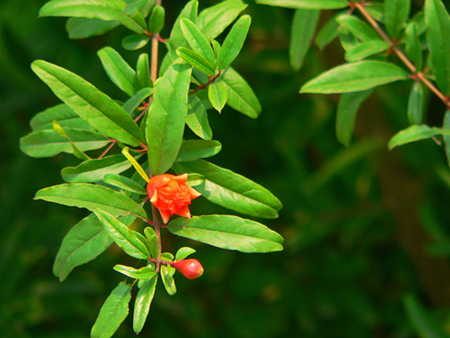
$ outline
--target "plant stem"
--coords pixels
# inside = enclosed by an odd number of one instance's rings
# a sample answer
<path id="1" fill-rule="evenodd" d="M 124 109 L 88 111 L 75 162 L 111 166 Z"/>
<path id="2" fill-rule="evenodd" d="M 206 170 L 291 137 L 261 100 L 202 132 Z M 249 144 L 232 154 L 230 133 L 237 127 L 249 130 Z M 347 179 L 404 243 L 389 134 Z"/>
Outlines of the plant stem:
<path id="1" fill-rule="evenodd" d="M 392 45 L 391 49 L 410 71 L 415 74 L 418 79 L 423 83 L 446 105 L 447 109 L 450 109 L 450 99 L 447 97 L 435 86 L 427 79 L 422 71 L 417 71 L 416 67 L 413 64 L 406 56 L 396 45 L 385 32 L 381 28 L 373 17 L 369 14 L 365 8 L 364 4 L 362 2 L 358 3 L 353 3 L 352 6 L 356 7 L 374 29 L 381 37 L 381 38 Z"/>

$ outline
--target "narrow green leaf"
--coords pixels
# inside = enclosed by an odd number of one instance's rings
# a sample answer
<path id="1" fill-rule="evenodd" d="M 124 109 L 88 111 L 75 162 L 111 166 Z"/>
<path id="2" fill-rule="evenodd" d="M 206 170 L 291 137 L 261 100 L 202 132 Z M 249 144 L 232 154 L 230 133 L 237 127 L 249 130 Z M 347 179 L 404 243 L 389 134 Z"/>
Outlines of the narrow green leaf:
<path id="1" fill-rule="evenodd" d="M 186 123 L 191 130 L 198 136 L 203 139 L 208 140 L 212 140 L 212 131 L 210 127 L 206 110 L 204 106 L 198 97 L 194 95 L 189 95 L 188 110 L 186 119 Z"/>
<path id="2" fill-rule="evenodd" d="M 95 215 L 92 214 L 82 220 L 71 229 L 65 237 L 57 254 L 53 268 L 53 274 L 61 280 L 59 281 L 64 281 L 69 274 L 75 267 L 86 263 L 94 259 L 111 245 L 113 241 L 105 231 Z"/>
<path id="3" fill-rule="evenodd" d="M 177 252 L 175 256 L 175 261 L 179 261 L 184 259 L 188 257 L 190 255 L 196 252 L 196 250 L 192 248 L 188 247 L 181 247 Z"/>
<path id="4" fill-rule="evenodd" d="M 215 58 L 213 50 L 209 41 L 196 25 L 190 21 L 186 19 L 181 19 L 181 28 L 185 37 L 193 51 L 200 55 L 212 65 L 215 65 Z"/>
<path id="5" fill-rule="evenodd" d="M 381 39 L 377 34 L 368 24 L 354 16 L 350 15 L 341 15 L 336 18 L 337 22 L 344 26 L 345 28 L 359 40 L 362 42 L 374 40 L 379 40 Z"/>
<path id="6" fill-rule="evenodd" d="M 445 153 L 447 158 L 447 162 L 450 168 L 450 136 L 446 135 L 443 135 L 443 137 L 445 148 Z M 444 115 L 443 123 L 443 127 L 447 129 L 450 129 L 450 110 L 447 110 Z"/>
<path id="7" fill-rule="evenodd" d="M 146 245 L 144 244 L 145 238 L 141 235 L 135 231 L 131 230 L 124 224 L 115 218 L 114 216 L 107 212 L 103 211 L 99 209 L 95 209 L 94 212 L 102 224 L 105 230 L 111 237 L 117 245 L 123 249 L 125 253 L 135 258 L 146 260 L 151 257 Z"/>
<path id="8" fill-rule="evenodd" d="M 228 67 L 223 73 L 220 78 L 225 85 L 227 89 L 227 104 L 232 108 L 239 112 L 252 118 L 257 118 L 261 111 L 261 106 L 256 96 L 251 88 L 245 80 L 232 68 Z"/>
<path id="9" fill-rule="evenodd" d="M 77 75 L 57 66 L 41 60 L 32 63 L 32 68 L 35 72 L 50 88 L 55 94 L 81 117 L 85 120 L 95 129 L 104 134 L 121 142 L 135 146 L 139 146 L 142 142 L 142 137 L 138 126 L 132 119 L 119 105 L 106 95 L 89 83 Z"/>
<path id="10" fill-rule="evenodd" d="M 55 130 L 45 129 L 28 134 L 20 139 L 20 147 L 21 151 L 30 156 L 35 157 L 51 157 L 63 152 L 70 153 L 74 152 L 72 146 L 68 139 L 60 135 Z M 78 129 L 66 128 L 65 131 L 74 144 L 82 151 L 87 151 L 102 148 L 111 142 L 108 138 L 101 134 L 91 131 Z"/>
<path id="11" fill-rule="evenodd" d="M 55 120 L 54 122 L 53 120 L 53 127 L 56 132 L 60 135 L 67 139 L 70 143 L 72 148 L 72 153 L 78 158 L 82 160 L 86 160 L 91 158 L 90 157 L 86 155 L 83 151 L 78 148 L 64 130 L 59 123 Z"/>
<path id="12" fill-rule="evenodd" d="M 138 58 L 136 70 L 137 70 L 137 76 L 140 86 L 144 88 L 147 87 L 153 88 L 153 83 L 150 76 L 149 57 L 147 53 L 141 53 Z"/>
<path id="13" fill-rule="evenodd" d="M 217 141 L 197 140 L 188 140 L 183 142 L 177 157 L 176 162 L 192 161 L 213 156 L 221 151 L 222 147 L 221 143 Z"/>
<path id="14" fill-rule="evenodd" d="M 160 32 L 163 29 L 165 20 L 165 11 L 163 7 L 161 6 L 155 6 L 151 14 L 149 21 L 149 30 L 152 34 L 156 34 Z"/>
<path id="15" fill-rule="evenodd" d="M 128 197 L 109 188 L 103 186 L 85 183 L 70 183 L 68 184 L 63 184 L 50 187 L 39 190 L 36 194 L 35 199 L 39 199 L 68 206 L 74 206 L 80 208 L 85 208 L 91 211 L 98 208 L 117 216 L 133 214 L 147 220 L 147 215 L 142 207 Z"/>
<path id="16" fill-rule="evenodd" d="M 208 96 L 211 103 L 214 108 L 215 109 L 216 109 L 220 114 L 227 101 L 227 86 L 220 80 L 216 80 L 216 81 L 209 85 L 208 88 Z"/>
<path id="17" fill-rule="evenodd" d="M 143 267 L 139 269 L 136 269 L 131 267 L 118 264 L 116 265 L 115 265 L 113 269 L 118 272 L 123 274 L 128 277 L 135 279 L 148 279 L 152 278 L 156 276 L 155 267 L 151 265 Z"/>
<path id="18" fill-rule="evenodd" d="M 342 14 L 338 14 L 327 21 L 327 23 L 321 28 L 316 37 L 315 42 L 315 43 L 321 51 L 338 36 L 338 32 L 339 24 L 336 20 L 337 16 Z"/>
<path id="19" fill-rule="evenodd" d="M 196 186 L 196 189 L 207 199 L 214 203 L 235 211 L 252 216 L 266 218 L 276 218 L 278 215 L 277 210 L 281 209 L 282 205 L 280 202 L 270 191 L 250 180 L 227 169 L 222 168 L 203 160 L 197 160 L 199 161 L 176 163 L 173 168 L 178 174 L 187 173 L 197 173 L 202 175 L 206 178 L 203 184 Z"/>
<path id="20" fill-rule="evenodd" d="M 422 306 L 417 300 L 416 298 L 411 295 L 405 295 L 403 301 L 406 312 L 410 323 L 414 329 L 415 332 L 422 338 L 446 338 L 449 336 L 445 331 L 443 326 L 439 325 L 435 320 Z"/>
<path id="21" fill-rule="evenodd" d="M 421 71 L 423 64 L 423 60 L 421 44 L 418 33 L 418 24 L 411 22 L 407 27 L 405 31 L 405 47 L 407 56 L 415 63 L 417 69 Z"/>
<path id="22" fill-rule="evenodd" d="M 197 53 L 196 52 L 184 47 L 181 47 L 176 50 L 177 55 L 194 67 L 198 69 L 200 71 L 211 76 L 215 76 L 215 70 L 213 65 L 207 61 L 204 57 Z"/>
<path id="23" fill-rule="evenodd" d="M 30 121 L 30 125 L 33 131 L 48 129 L 53 129 L 53 121 L 57 121 L 63 128 L 69 128 L 89 130 L 93 130 L 91 126 L 87 122 L 80 118 L 78 114 L 77 114 L 65 104 L 58 104 L 39 113 L 34 116 Z"/>
<path id="24" fill-rule="evenodd" d="M 218 61 L 219 69 L 222 70 L 229 66 L 239 54 L 242 48 L 248 33 L 251 23 L 251 19 L 249 15 L 244 15 L 235 23 L 225 39 L 221 48 L 220 49 L 219 57 Z"/>
<path id="25" fill-rule="evenodd" d="M 177 291 L 174 279 L 173 277 L 176 271 L 176 269 L 169 265 L 163 265 L 160 267 L 160 271 L 163 283 L 168 294 L 172 296 L 173 295 L 175 295 Z"/>
<path id="26" fill-rule="evenodd" d="M 178 218 L 173 220 L 168 224 L 168 228 L 171 233 L 224 249 L 241 251 L 247 253 L 261 253 L 279 251 L 283 250 L 282 244 L 284 240 L 279 234 L 271 230 L 264 225 L 260 223 L 250 220 L 228 215 L 206 215 L 204 216 L 195 216 L 190 219 L 182 218 Z"/>
<path id="27" fill-rule="evenodd" d="M 152 94 L 152 89 L 147 87 L 148 88 L 144 88 L 137 92 L 134 96 L 127 100 L 123 106 L 121 107 L 131 116 L 133 116 L 133 112 L 142 104 L 142 102 Z"/>
<path id="28" fill-rule="evenodd" d="M 188 176 L 187 184 L 193 187 L 203 184 L 205 180 L 204 176 L 200 174 L 193 173 L 189 173 Z"/>
<path id="29" fill-rule="evenodd" d="M 450 41 L 444 32 L 450 32 L 450 17 L 444 5 L 441 0 L 425 0 L 425 20 L 427 29 L 426 31 L 429 50 L 430 52 L 432 68 L 439 88 L 446 96 L 450 96 L 450 58 L 448 57 L 450 54 Z"/>
<path id="30" fill-rule="evenodd" d="M 445 135 L 450 136 L 450 129 L 442 128 L 430 127 L 426 125 L 413 125 L 395 134 L 389 141 L 388 146 L 390 150 L 397 146 L 398 146 L 421 140 L 427 139 L 439 135 Z"/>
<path id="31" fill-rule="evenodd" d="M 140 333 L 144 325 L 149 313 L 151 303 L 154 297 L 158 277 L 155 276 L 144 283 L 141 287 L 136 297 L 135 305 L 134 310 L 133 325 L 133 329 L 137 335 Z"/>
<path id="32" fill-rule="evenodd" d="M 129 311 L 129 303 L 131 299 L 131 286 L 121 282 L 112 292 L 103 305 L 91 331 L 91 338 L 108 338 L 112 337 L 127 316 Z"/>
<path id="33" fill-rule="evenodd" d="M 119 0 L 111 0 L 107 1 L 97 0 L 79 0 L 75 1 L 71 0 L 53 0 L 46 3 L 39 12 L 39 16 L 52 16 L 75 17 L 82 17 L 92 19 L 97 19 L 107 21 L 116 20 L 129 29 L 137 33 L 143 34 L 146 30 L 129 16 L 125 12 L 126 8 L 130 6 L 126 2 Z M 133 18 L 136 19 L 137 15 Z"/>
<path id="34" fill-rule="evenodd" d="M 316 10 L 297 9 L 295 12 L 292 24 L 289 49 L 290 63 L 292 68 L 297 72 L 302 67 L 304 59 L 310 47 L 318 22 L 320 11 Z"/>
<path id="35" fill-rule="evenodd" d="M 105 47 L 97 52 L 100 59 L 107 74 L 113 83 L 120 89 L 130 96 L 130 97 L 134 95 L 139 88 L 137 82 L 136 73 L 122 57 L 120 54 L 110 47 Z"/>
<path id="36" fill-rule="evenodd" d="M 311 80 L 301 87 L 300 93 L 320 93 L 324 94 L 337 93 L 343 93 L 361 91 L 392 82 L 400 80 L 405 80 L 409 78 L 407 73 L 399 67 L 391 63 L 376 61 L 363 61 L 339 66 L 338 66 L 321 74 L 317 77 Z"/>
<path id="37" fill-rule="evenodd" d="M 132 35 L 127 37 L 122 40 L 122 46 L 124 49 L 132 51 L 140 49 L 146 46 L 150 40 L 150 38 L 146 35 L 142 35 L 138 34 L 140 35 Z"/>
<path id="38" fill-rule="evenodd" d="M 359 44 L 361 42 L 357 41 L 356 37 L 349 32 L 344 26 L 340 25 L 339 29 L 338 30 L 338 37 L 342 47 L 345 51 L 347 51 L 353 48 Z"/>
<path id="39" fill-rule="evenodd" d="M 385 25 L 388 33 L 391 38 L 398 38 L 400 33 L 408 18 L 410 13 L 411 0 L 385 0 L 384 4 L 385 10 Z"/>
<path id="40" fill-rule="evenodd" d="M 118 175 L 114 173 L 109 173 L 104 176 L 103 181 L 108 184 L 112 185 L 121 189 L 135 193 L 143 195 L 147 194 L 146 190 L 143 187 L 133 180 L 127 177 Z M 131 162 L 126 161 L 129 163 Z"/>
<path id="41" fill-rule="evenodd" d="M 377 21 L 384 24 L 385 22 L 385 15 L 384 4 L 380 3 L 366 3 L 365 6 L 366 11 Z"/>
<path id="42" fill-rule="evenodd" d="M 348 93 L 342 94 L 339 100 L 337 111 L 336 122 L 336 135 L 339 142 L 345 146 L 349 147 L 352 136 L 357 112 L 363 101 L 365 101 L 372 92 L 372 90 L 360 91 L 362 92 Z"/>
<path id="43" fill-rule="evenodd" d="M 198 26 L 206 37 L 206 38 L 210 39 L 214 39 L 222 33 L 237 17 L 247 6 L 246 4 L 239 0 L 228 0 L 207 8 L 200 13 L 198 17 Z"/>
<path id="44" fill-rule="evenodd" d="M 412 124 L 418 125 L 423 123 L 424 109 L 424 89 L 423 84 L 419 81 L 414 81 L 414 82 L 411 88 L 410 94 L 408 100 L 408 111 L 407 109 L 409 123 Z"/>
<path id="45" fill-rule="evenodd" d="M 67 31 L 70 39 L 83 39 L 94 36 L 102 35 L 111 30 L 119 26 L 120 22 L 116 20 L 109 21 L 105 21 L 97 19 L 91 19 L 79 17 L 74 17 L 68 19 L 66 26 Z"/>
<path id="46" fill-rule="evenodd" d="M 106 174 L 118 174 L 130 168 L 132 164 L 122 155 L 113 155 L 98 159 L 86 160 L 76 167 L 66 167 L 61 172 L 63 179 L 67 182 L 71 183 L 94 182 L 102 180 Z"/>
<path id="47" fill-rule="evenodd" d="M 175 160 L 181 146 L 187 112 L 188 91 L 190 82 L 191 68 L 188 64 L 180 63 L 174 63 L 170 67 L 159 80 L 154 92 L 153 100 L 148 113 L 146 129 L 150 167 L 153 174 L 161 174 L 167 171 L 172 165 Z"/>
<path id="48" fill-rule="evenodd" d="M 363 42 L 347 50 L 345 54 L 345 59 L 350 62 L 360 61 L 370 56 L 378 54 L 387 50 L 391 47 L 391 44 L 383 40 L 377 40 L 373 41 L 369 41 Z"/>
<path id="49" fill-rule="evenodd" d="M 313 9 L 338 9 L 348 7 L 348 0 L 257 0 L 256 2 L 260 4 L 273 6 L 280 7 L 292 8 Z"/>

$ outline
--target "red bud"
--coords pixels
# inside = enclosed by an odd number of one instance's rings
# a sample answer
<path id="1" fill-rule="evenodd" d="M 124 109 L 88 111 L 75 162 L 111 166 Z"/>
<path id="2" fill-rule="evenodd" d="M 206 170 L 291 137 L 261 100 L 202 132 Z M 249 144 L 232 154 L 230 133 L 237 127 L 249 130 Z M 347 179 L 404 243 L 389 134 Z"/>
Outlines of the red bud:
<path id="1" fill-rule="evenodd" d="M 204 270 L 203 266 L 201 264 L 198 260 L 194 259 L 186 259 L 188 260 L 184 260 L 178 261 L 173 263 L 173 267 L 174 267 L 184 276 L 189 279 L 195 279 L 199 277 L 203 274 Z"/>

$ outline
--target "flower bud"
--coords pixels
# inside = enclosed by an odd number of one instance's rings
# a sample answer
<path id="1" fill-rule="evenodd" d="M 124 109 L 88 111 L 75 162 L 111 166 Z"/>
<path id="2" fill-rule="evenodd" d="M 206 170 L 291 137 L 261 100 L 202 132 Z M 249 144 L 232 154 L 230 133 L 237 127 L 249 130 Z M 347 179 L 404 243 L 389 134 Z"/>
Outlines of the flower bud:
<path id="1" fill-rule="evenodd" d="M 188 259 L 179 261 L 173 263 L 173 267 L 177 269 L 183 276 L 189 279 L 195 279 L 199 277 L 203 274 L 204 270 L 204 269 L 200 262 L 196 259 Z"/>

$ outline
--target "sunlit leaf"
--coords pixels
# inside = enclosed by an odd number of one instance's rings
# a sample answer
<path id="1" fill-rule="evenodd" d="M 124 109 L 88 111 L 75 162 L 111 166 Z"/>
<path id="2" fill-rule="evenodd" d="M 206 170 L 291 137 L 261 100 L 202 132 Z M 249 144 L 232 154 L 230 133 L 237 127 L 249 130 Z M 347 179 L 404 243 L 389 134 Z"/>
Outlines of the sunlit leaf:
<path id="1" fill-rule="evenodd" d="M 151 303 L 154 297 L 158 277 L 156 276 L 146 281 L 141 287 L 136 297 L 134 310 L 133 323 L 133 329 L 136 334 L 140 333 L 144 325 L 149 313 Z"/>
<path id="2" fill-rule="evenodd" d="M 227 96 L 228 88 L 226 84 L 222 81 L 220 80 L 216 80 L 216 81 L 208 86 L 208 97 L 213 107 L 220 113 L 225 105 L 227 101 Z"/>
<path id="3" fill-rule="evenodd" d="M 390 140 L 388 145 L 390 150 L 394 148 L 394 147 L 430 138 L 439 135 L 445 135 L 450 136 L 450 129 L 444 128 L 429 127 L 428 125 L 413 125 L 395 134 Z"/>
<path id="4" fill-rule="evenodd" d="M 348 0 L 257 0 L 257 3 L 261 4 L 274 6 L 281 7 L 293 8 L 312 9 L 336 9 L 348 7 Z"/>
<path id="5" fill-rule="evenodd" d="M 206 110 L 204 106 L 198 97 L 194 95 L 189 95 L 188 109 L 188 113 L 186 119 L 186 123 L 191 130 L 198 136 L 206 140 L 212 140 L 212 132 L 211 128 L 209 124 L 208 117 Z"/>
<path id="6" fill-rule="evenodd" d="M 385 25 L 388 33 L 391 38 L 397 38 L 399 35 L 409 16 L 410 12 L 411 0 L 384 0 L 385 14 Z"/>
<path id="7" fill-rule="evenodd" d="M 174 279 L 174 275 L 176 271 L 176 269 L 169 265 L 162 265 L 161 268 L 160 272 L 162 280 L 166 290 L 169 295 L 175 295 L 177 291 Z"/>
<path id="8" fill-rule="evenodd" d="M 235 23 L 225 39 L 220 50 L 219 57 L 219 69 L 224 69 L 229 66 L 238 55 L 242 48 L 248 32 L 250 26 L 251 20 L 250 16 L 244 15 Z"/>
<path id="9" fill-rule="evenodd" d="M 127 191 L 143 195 L 147 194 L 146 190 L 143 187 L 133 180 L 127 177 L 118 175 L 117 174 L 109 173 L 104 176 L 103 181 L 106 183 Z"/>
<path id="10" fill-rule="evenodd" d="M 131 267 L 118 264 L 114 266 L 114 270 L 121 273 L 126 276 L 135 279 L 149 279 L 155 276 L 156 276 L 155 267 L 150 265 L 138 269 Z"/>

